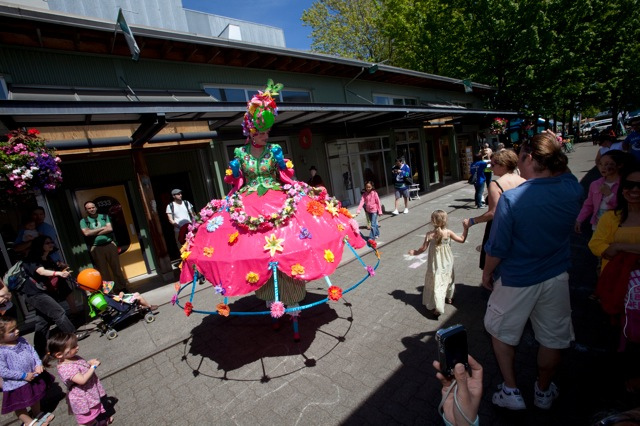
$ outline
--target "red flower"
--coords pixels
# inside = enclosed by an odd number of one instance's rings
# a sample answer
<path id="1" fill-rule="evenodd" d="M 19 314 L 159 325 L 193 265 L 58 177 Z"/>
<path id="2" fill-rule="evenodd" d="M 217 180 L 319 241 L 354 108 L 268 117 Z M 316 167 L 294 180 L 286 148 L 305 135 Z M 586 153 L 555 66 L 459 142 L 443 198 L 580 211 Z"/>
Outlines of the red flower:
<path id="1" fill-rule="evenodd" d="M 184 311 L 186 315 L 186 316 L 190 316 L 193 310 L 193 306 L 191 302 L 187 302 L 184 307 Z"/>
<path id="2" fill-rule="evenodd" d="M 307 211 L 311 214 L 315 216 L 322 216 L 325 210 L 324 206 L 319 202 L 314 200 L 308 203 L 307 207 Z"/>
<path id="3" fill-rule="evenodd" d="M 368 243 L 369 246 L 375 250 L 376 248 L 377 250 L 377 242 L 373 239 L 369 239 L 367 243 Z"/>
<path id="4" fill-rule="evenodd" d="M 333 301 L 338 301 L 342 296 L 342 290 L 340 287 L 336 286 L 330 286 L 328 289 L 328 298 Z"/>
<path id="5" fill-rule="evenodd" d="M 34 128 L 30 129 L 29 129 L 27 133 L 29 134 L 27 135 L 34 135 L 32 136 L 38 135 L 41 133 L 36 129 Z"/>

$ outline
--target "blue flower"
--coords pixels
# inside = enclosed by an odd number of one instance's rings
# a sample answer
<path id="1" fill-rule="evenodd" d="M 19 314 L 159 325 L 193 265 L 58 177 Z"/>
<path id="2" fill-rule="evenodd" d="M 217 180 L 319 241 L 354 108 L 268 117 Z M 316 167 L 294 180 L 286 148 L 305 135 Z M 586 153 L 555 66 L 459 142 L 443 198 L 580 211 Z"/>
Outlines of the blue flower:
<path id="1" fill-rule="evenodd" d="M 304 238 L 311 239 L 312 239 L 312 236 L 308 229 L 304 227 L 300 229 L 302 230 L 301 231 L 299 237 L 301 239 L 306 239 Z"/>
<path id="2" fill-rule="evenodd" d="M 215 289 L 216 294 L 219 294 L 224 296 L 226 292 L 226 290 L 222 287 L 221 283 L 214 286 L 214 291 Z"/>
<path id="3" fill-rule="evenodd" d="M 214 232 L 218 227 L 222 225 L 224 221 L 222 216 L 216 216 L 208 221 L 207 224 L 206 228 L 208 232 Z"/>

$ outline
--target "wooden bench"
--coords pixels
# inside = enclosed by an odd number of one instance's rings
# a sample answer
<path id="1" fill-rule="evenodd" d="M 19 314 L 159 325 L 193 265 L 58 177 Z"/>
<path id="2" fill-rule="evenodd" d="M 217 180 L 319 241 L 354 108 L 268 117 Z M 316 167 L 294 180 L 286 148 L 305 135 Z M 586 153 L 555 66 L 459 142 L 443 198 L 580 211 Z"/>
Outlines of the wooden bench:
<path id="1" fill-rule="evenodd" d="M 415 183 L 411 185 L 409 189 L 409 199 L 412 200 L 420 199 L 420 198 L 419 194 L 420 188 L 419 184 L 415 184 Z"/>

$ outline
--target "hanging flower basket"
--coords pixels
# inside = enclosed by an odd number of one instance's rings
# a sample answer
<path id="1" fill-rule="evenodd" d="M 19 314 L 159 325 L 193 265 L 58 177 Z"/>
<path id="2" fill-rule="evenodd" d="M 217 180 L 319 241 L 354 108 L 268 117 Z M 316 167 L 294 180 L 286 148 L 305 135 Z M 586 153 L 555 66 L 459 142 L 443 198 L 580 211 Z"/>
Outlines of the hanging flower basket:
<path id="1" fill-rule="evenodd" d="M 38 190 L 47 193 L 55 191 L 62 182 L 62 174 L 59 166 L 60 158 L 56 156 L 55 150 L 45 147 L 45 139 L 39 136 L 40 132 L 36 129 L 29 129 L 28 131 L 20 130 L 14 130 L 8 133 L 6 142 L 0 142 L 0 203 L 17 204 Z"/>
<path id="2" fill-rule="evenodd" d="M 498 134 L 503 134 L 506 132 L 507 126 L 507 120 L 503 118 L 495 118 L 493 122 L 491 124 L 489 128 L 491 134 L 500 135 Z"/>

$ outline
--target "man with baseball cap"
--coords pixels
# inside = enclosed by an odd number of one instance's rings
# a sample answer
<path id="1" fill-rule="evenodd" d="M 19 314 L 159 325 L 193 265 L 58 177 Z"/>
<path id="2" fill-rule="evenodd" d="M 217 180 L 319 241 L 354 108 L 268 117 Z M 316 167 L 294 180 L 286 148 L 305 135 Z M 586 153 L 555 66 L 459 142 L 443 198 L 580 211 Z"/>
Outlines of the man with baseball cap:
<path id="1" fill-rule="evenodd" d="M 193 209 L 193 205 L 188 201 L 182 199 L 182 190 L 178 189 L 174 189 L 170 192 L 173 197 L 173 201 L 167 205 L 166 212 L 169 221 L 174 228 L 175 239 L 179 249 L 184 243 L 184 237 L 186 234 L 186 229 L 195 216 Z"/>

